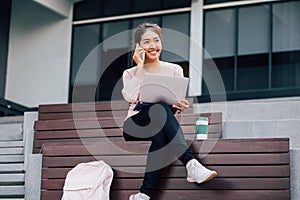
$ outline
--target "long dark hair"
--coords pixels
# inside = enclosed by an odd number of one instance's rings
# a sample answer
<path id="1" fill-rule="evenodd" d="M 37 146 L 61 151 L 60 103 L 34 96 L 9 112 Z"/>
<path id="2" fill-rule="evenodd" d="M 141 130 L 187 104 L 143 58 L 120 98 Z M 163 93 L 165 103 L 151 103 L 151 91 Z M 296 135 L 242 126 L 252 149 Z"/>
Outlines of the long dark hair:
<path id="1" fill-rule="evenodd" d="M 161 41 L 162 41 L 162 30 L 160 26 L 156 24 L 149 22 L 145 22 L 137 26 L 134 36 L 134 44 L 139 43 L 140 43 L 141 37 L 147 30 L 150 30 L 154 32 L 160 37 Z"/>

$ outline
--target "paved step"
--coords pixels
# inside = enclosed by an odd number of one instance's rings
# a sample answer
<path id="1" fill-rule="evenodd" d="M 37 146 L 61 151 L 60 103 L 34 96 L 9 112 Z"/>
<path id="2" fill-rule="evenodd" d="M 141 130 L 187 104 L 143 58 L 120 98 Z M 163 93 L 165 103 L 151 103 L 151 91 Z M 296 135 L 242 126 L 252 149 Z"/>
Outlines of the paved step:
<path id="1" fill-rule="evenodd" d="M 5 184 L 10 185 L 14 185 L 20 183 L 18 184 L 23 183 L 24 183 L 25 179 L 25 177 L 24 173 L 17 173 L 15 174 L 12 173 L 8 174 L 0 174 L 0 184 L 3 185 Z"/>
<path id="2" fill-rule="evenodd" d="M 1 198 L 1 200 L 26 200 L 23 198 Z"/>
<path id="3" fill-rule="evenodd" d="M 288 120 L 293 119 L 300 119 L 300 100 L 299 96 L 294 98 L 284 98 L 272 99 L 254 100 L 236 101 L 222 102 L 206 103 L 194 104 L 194 112 L 223 112 L 223 121 L 227 122 L 232 121 L 251 121 L 256 120 L 254 121 L 267 120 L 280 120 L 284 119 Z"/>
<path id="4" fill-rule="evenodd" d="M 1 200 L 26 200 L 23 198 L 1 198 Z"/>
<path id="5" fill-rule="evenodd" d="M 300 128 L 300 97 L 294 97 L 290 98 L 280 98 L 256 100 L 235 101 L 225 102 L 203 103 L 194 105 L 194 112 L 222 112 L 224 125 L 222 136 L 224 138 L 256 138 L 279 137 L 289 137 L 291 142 L 291 148 L 300 148 L 300 136 L 299 132 Z"/>
<path id="6" fill-rule="evenodd" d="M 264 121 L 237 121 L 225 122 L 223 129 L 222 137 L 228 139 L 233 138 L 259 138 L 280 137 L 290 137 L 290 148 L 300 148 L 300 136 L 299 132 L 300 128 L 300 120 L 266 120 Z"/>
<path id="7" fill-rule="evenodd" d="M 16 147 L 24 147 L 24 142 L 22 141 L 0 141 L 0 148 Z"/>
<path id="8" fill-rule="evenodd" d="M 0 155 L 0 163 L 24 163 L 24 155 Z"/>
<path id="9" fill-rule="evenodd" d="M 14 141 L 23 140 L 23 136 L 22 132 L 23 126 L 22 124 L 0 124 L 0 141 Z"/>
<path id="10" fill-rule="evenodd" d="M 24 116 L 19 116 L 17 117 L 6 117 L 0 119 L 0 200 L 25 200 L 25 187 L 24 152 L 23 130 L 23 126 Z"/>
<path id="11" fill-rule="evenodd" d="M 0 164 L 0 173 L 17 172 L 23 172 L 24 170 L 24 164 L 22 163 L 13 164 L 15 163 L 11 164 Z"/>
<path id="12" fill-rule="evenodd" d="M 24 117 L 22 116 L 14 116 L 12 117 L 0 117 L 0 124 L 6 124 L 10 123 L 8 124 L 17 123 L 23 123 L 24 119 Z"/>
<path id="13" fill-rule="evenodd" d="M 25 194 L 25 186 L 22 185 L 18 186 L 1 186 L 0 184 L 0 197 L 2 200 L 2 197 L 6 197 L 7 198 L 11 197 L 20 196 L 20 198 L 23 198 Z"/>
<path id="14" fill-rule="evenodd" d="M 0 148 L 0 155 L 23 155 L 24 151 L 24 148 L 20 147 L 21 148 Z"/>

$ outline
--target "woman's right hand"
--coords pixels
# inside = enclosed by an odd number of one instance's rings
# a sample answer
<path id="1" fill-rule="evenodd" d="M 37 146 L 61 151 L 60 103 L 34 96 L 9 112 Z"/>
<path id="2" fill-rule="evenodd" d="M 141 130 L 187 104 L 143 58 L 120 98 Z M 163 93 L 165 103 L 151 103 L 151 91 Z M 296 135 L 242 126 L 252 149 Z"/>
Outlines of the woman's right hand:
<path id="1" fill-rule="evenodd" d="M 133 60 L 136 62 L 137 66 L 143 66 L 145 57 L 145 51 L 137 42 L 136 47 L 134 51 L 133 58 Z"/>

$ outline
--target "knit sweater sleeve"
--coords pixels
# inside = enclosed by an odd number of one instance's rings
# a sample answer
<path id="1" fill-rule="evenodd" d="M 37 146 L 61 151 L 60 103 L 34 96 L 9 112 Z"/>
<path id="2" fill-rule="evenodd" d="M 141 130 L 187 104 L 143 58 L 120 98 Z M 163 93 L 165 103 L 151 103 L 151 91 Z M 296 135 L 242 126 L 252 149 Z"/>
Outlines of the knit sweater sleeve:
<path id="1" fill-rule="evenodd" d="M 127 101 L 131 103 L 135 103 L 138 99 L 139 94 L 140 90 L 141 79 L 133 75 L 131 71 L 129 70 L 125 70 L 122 77 L 123 79 L 123 87 L 122 92 L 123 98 Z"/>

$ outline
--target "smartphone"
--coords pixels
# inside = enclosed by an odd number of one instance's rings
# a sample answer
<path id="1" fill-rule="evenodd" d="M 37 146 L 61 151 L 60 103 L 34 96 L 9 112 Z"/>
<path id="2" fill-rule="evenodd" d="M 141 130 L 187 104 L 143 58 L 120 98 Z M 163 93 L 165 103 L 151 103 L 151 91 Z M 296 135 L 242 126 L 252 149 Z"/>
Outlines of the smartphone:
<path id="1" fill-rule="evenodd" d="M 145 59 L 145 52 L 143 52 L 139 55 L 140 57 L 140 58 L 144 63 Z M 138 44 L 137 42 L 137 46 L 140 48 L 143 48 Z"/>

